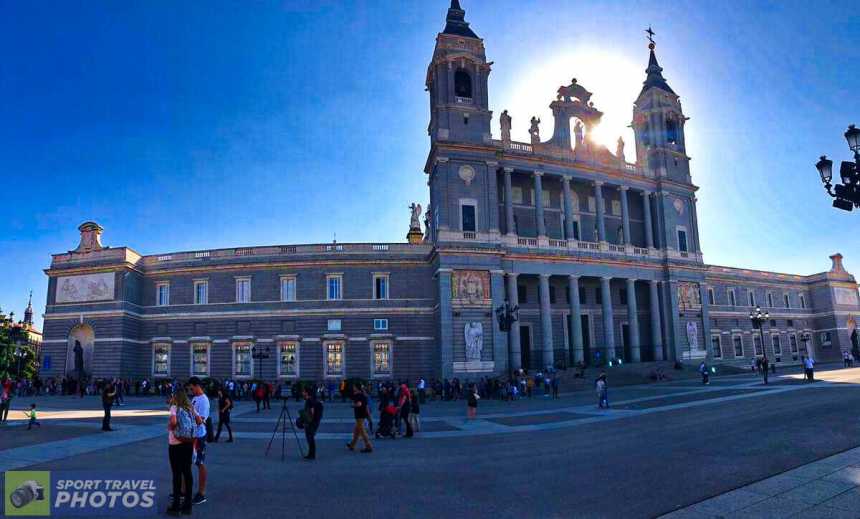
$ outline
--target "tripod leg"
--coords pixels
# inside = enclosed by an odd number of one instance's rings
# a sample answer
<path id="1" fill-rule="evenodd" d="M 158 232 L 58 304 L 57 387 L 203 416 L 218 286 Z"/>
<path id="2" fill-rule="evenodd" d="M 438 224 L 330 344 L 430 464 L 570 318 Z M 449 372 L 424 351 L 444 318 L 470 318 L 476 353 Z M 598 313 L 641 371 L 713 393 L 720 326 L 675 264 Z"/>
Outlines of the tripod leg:
<path id="1" fill-rule="evenodd" d="M 269 441 L 264 455 L 268 455 L 269 452 L 274 439 L 280 427 L 281 423 L 281 421 L 284 417 L 283 412 L 279 415 L 278 421 L 277 419 L 276 425 L 273 431 L 272 436 Z"/>
<path id="2" fill-rule="evenodd" d="M 288 416 L 290 420 L 290 426 L 294 435 L 297 445 L 299 452 L 302 457 L 305 456 L 304 449 L 302 445 L 298 435 L 293 421 L 288 408 L 286 410 Z"/>

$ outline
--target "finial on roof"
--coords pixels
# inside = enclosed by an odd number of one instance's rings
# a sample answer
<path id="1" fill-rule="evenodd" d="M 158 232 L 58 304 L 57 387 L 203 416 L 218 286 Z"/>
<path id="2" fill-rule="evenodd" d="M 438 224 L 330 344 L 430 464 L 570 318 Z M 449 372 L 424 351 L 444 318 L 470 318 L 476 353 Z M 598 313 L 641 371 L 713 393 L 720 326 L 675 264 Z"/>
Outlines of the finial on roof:
<path id="1" fill-rule="evenodd" d="M 442 33 L 466 37 L 475 38 L 479 38 L 469 27 L 469 23 L 465 21 L 465 12 L 460 5 L 459 0 L 452 0 L 446 19 L 446 25 Z"/>
<path id="2" fill-rule="evenodd" d="M 645 31 L 649 42 L 648 46 L 649 50 L 649 63 L 646 72 L 647 75 L 640 93 L 640 96 L 647 90 L 652 87 L 656 87 L 669 93 L 675 94 L 662 75 L 663 70 L 658 63 L 654 49 L 656 46 L 653 37 L 656 34 L 650 26 Z"/>

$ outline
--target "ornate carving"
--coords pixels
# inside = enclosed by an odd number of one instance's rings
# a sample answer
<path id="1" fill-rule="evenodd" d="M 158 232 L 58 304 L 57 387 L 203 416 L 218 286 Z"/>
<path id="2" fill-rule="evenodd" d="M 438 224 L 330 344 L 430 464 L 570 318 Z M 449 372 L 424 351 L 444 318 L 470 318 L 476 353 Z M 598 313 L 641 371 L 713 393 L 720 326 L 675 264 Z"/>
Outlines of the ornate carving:
<path id="1" fill-rule="evenodd" d="M 466 362 L 480 362 L 483 345 L 483 326 L 481 322 L 470 322 L 465 324 L 464 331 Z"/>
<path id="2" fill-rule="evenodd" d="M 101 226 L 94 222 L 89 221 L 80 225 L 78 229 L 80 232 L 80 243 L 74 252 L 82 253 L 100 250 L 104 248 L 101 243 L 101 234 L 103 230 Z"/>
<path id="3" fill-rule="evenodd" d="M 465 303 L 483 303 L 490 299 L 489 271 L 478 271 L 456 270 L 453 272 L 452 287 L 452 299 Z"/>
<path id="4" fill-rule="evenodd" d="M 576 79 L 574 78 L 569 86 L 560 86 L 557 92 L 557 101 L 572 102 L 572 98 L 578 100 L 584 104 L 588 104 L 592 93 L 588 92 L 585 88 L 578 84 Z"/>
<path id="5" fill-rule="evenodd" d="M 458 174 L 462 181 L 463 180 L 468 187 L 474 179 L 476 175 L 474 168 L 468 165 L 463 165 L 459 167 Z"/>
<path id="6" fill-rule="evenodd" d="M 676 198 L 673 203 L 673 206 L 676 211 L 679 215 L 682 215 L 684 211 L 684 203 L 682 199 L 678 198 Z"/>
<path id="7" fill-rule="evenodd" d="M 696 321 L 688 321 L 686 325 L 686 333 L 689 346 L 691 351 L 695 351 L 699 349 L 698 342 L 698 327 Z"/>
<path id="8" fill-rule="evenodd" d="M 57 278 L 56 303 L 84 302 L 106 300 L 112 300 L 114 297 L 114 273 L 103 273 L 97 274 L 63 277 Z"/>

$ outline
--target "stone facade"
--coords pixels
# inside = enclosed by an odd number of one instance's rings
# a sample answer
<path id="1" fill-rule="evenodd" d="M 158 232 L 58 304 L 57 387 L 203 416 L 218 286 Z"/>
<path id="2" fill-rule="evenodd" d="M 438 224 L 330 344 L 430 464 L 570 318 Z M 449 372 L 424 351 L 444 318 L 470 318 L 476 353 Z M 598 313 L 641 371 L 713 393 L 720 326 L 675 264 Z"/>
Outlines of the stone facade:
<path id="1" fill-rule="evenodd" d="M 71 373 L 76 340 L 85 352 L 82 369 L 91 376 L 184 377 L 194 374 L 236 378 L 449 377 L 470 378 L 550 365 L 593 364 L 621 358 L 629 362 L 660 360 L 731 362 L 746 365 L 762 353 L 778 363 L 796 363 L 805 353 L 819 360 L 835 360 L 848 348 L 860 309 L 856 282 L 834 254 L 832 270 L 809 277 L 705 265 L 700 247 L 696 211 L 697 198 L 685 149 L 684 116 L 679 99 L 666 82 L 651 43 L 645 82 L 632 110 L 637 163 L 626 162 L 621 142 L 614 153 L 591 140 L 590 131 L 602 115 L 590 100 L 591 94 L 574 80 L 550 103 L 555 119 L 552 137 L 543 142 L 537 120 L 531 125 L 531 143 L 492 139 L 488 92 L 490 68 L 482 42 L 469 27 L 459 3 L 453 2 L 426 74 L 431 104 L 430 150 L 426 165 L 430 199 L 423 242 L 414 234 L 417 211 L 413 210 L 409 243 L 291 245 L 198 251 L 142 256 L 127 247 L 107 248 L 101 245 L 102 228 L 91 221 L 81 225 L 81 244 L 73 251 L 52 256 L 42 353 L 54 358 L 47 376 Z M 519 319 L 508 333 L 501 331 L 494 312 L 507 301 L 519 306 Z M 752 328 L 748 312 L 757 305 L 770 312 L 763 342 Z"/>

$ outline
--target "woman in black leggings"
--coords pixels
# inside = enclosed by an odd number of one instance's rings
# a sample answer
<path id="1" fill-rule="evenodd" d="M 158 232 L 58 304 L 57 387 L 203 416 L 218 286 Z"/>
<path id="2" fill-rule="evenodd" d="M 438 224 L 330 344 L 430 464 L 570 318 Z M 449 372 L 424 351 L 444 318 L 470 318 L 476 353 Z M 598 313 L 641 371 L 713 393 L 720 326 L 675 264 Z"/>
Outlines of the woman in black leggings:
<path id="1" fill-rule="evenodd" d="M 177 415 L 181 410 L 193 415 L 192 407 L 187 395 L 183 390 L 179 390 L 173 397 L 170 409 L 170 416 L 168 428 L 169 436 L 169 458 L 172 474 L 172 502 L 167 511 L 170 515 L 191 514 L 193 483 L 192 462 L 193 442 L 184 441 L 173 434 L 177 427 Z"/>

